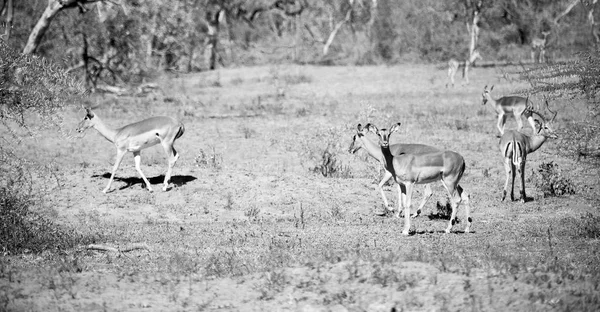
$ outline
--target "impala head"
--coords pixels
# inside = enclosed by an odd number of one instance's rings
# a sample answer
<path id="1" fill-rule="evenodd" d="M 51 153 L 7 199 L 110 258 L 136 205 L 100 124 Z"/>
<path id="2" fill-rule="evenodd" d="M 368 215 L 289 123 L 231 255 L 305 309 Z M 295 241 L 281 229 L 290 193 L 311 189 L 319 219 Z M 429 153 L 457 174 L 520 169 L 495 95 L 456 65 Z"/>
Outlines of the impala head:
<path id="1" fill-rule="evenodd" d="M 362 137 L 367 134 L 369 130 L 368 131 L 367 127 L 362 127 L 362 125 L 358 123 L 357 129 L 357 133 L 352 137 L 352 141 L 350 146 L 348 150 L 349 153 L 353 154 L 357 152 L 361 147 L 362 149 L 362 143 L 360 139 Z M 357 141 L 358 138 L 358 143 Z"/>
<path id="2" fill-rule="evenodd" d="M 375 125 L 369 124 L 366 125 L 367 130 L 371 131 L 375 133 L 379 136 L 380 146 L 384 147 L 388 147 L 389 145 L 389 139 L 390 135 L 398 130 L 401 124 L 397 123 L 392 126 L 389 130 L 384 128 L 380 129 L 378 129 Z"/>
<path id="3" fill-rule="evenodd" d="M 545 105 L 549 111 L 553 114 L 552 118 L 548 121 L 540 114 L 537 112 L 531 109 L 531 112 L 539 116 L 539 120 L 537 119 L 534 120 L 536 125 L 537 130 L 536 134 L 555 139 L 559 137 L 558 136 L 554 131 L 552 125 L 554 121 L 557 114 L 556 110 L 555 112 L 554 112 L 550 110 L 549 106 L 547 101 L 546 100 Z"/>
<path id="4" fill-rule="evenodd" d="M 490 93 L 493 89 L 494 87 L 493 84 L 489 90 L 488 90 L 486 85 L 482 94 L 482 105 L 485 105 L 491 97 Z"/>
<path id="5" fill-rule="evenodd" d="M 86 114 L 83 119 L 78 125 L 76 131 L 80 133 L 83 132 L 89 128 L 94 126 L 94 121 L 95 116 L 93 112 L 88 108 L 84 107 L 86 111 Z"/>

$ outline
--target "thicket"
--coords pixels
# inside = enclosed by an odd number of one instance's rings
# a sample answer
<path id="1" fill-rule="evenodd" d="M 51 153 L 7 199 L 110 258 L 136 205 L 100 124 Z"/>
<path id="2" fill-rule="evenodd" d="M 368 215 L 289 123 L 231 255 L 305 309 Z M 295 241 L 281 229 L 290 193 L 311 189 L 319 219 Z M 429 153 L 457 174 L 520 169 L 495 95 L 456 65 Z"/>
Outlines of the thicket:
<path id="1" fill-rule="evenodd" d="M 559 63 L 536 67 L 523 71 L 523 79 L 527 79 L 531 84 L 531 88 L 525 91 L 531 94 L 538 94 L 551 101 L 555 99 L 565 100 L 584 99 L 587 109 L 580 120 L 569 120 L 558 130 L 560 143 L 556 145 L 560 153 L 579 159 L 590 161 L 596 164 L 600 164 L 600 100 L 599 96 L 600 88 L 600 51 L 580 52 L 575 60 Z"/>
<path id="2" fill-rule="evenodd" d="M 3 40 L 0 40 L 0 124 L 2 135 L 0 143 L 0 252 L 4 255 L 12 253 L 27 251 L 39 252 L 48 249 L 58 249 L 67 248 L 87 239 L 75 233 L 71 229 L 58 225 L 33 208 L 40 203 L 44 190 L 33 182 L 37 180 L 47 180 L 51 174 L 47 167 L 27 158 L 25 153 L 19 150 L 19 143 L 26 137 L 34 137 L 47 130 L 59 131 L 62 129 L 61 110 L 70 97 L 84 94 L 82 84 L 68 75 L 54 64 L 46 59 L 22 54 L 8 47 Z"/>
<path id="3" fill-rule="evenodd" d="M 210 56 L 211 32 L 217 31 L 216 67 L 228 67 L 291 62 L 327 64 L 386 64 L 414 62 L 445 62 L 451 58 L 466 59 L 470 35 L 467 30 L 475 0 L 414 0 L 404 1 L 382 0 L 327 1 L 319 0 L 272 0 L 250 1 L 239 0 L 173 1 L 104 1 L 104 6 L 80 0 L 81 5 L 62 10 L 53 20 L 35 53 L 60 63 L 82 78 L 112 84 L 140 82 L 157 71 L 172 70 L 185 72 L 207 70 Z M 557 17 L 566 7 L 567 1 L 534 0 L 526 1 L 499 0 L 483 1 L 477 47 L 485 61 L 509 61 L 530 60 L 530 41 L 541 36 L 541 31 L 549 31 L 547 53 L 548 59 L 571 58 L 574 52 L 589 49 L 594 41 L 587 17 L 589 12 L 596 15 L 592 5 L 578 5 L 558 21 Z M 9 45 L 18 50 L 23 49 L 33 27 L 50 1 L 16 1 L 12 35 L 9 39 Z"/>

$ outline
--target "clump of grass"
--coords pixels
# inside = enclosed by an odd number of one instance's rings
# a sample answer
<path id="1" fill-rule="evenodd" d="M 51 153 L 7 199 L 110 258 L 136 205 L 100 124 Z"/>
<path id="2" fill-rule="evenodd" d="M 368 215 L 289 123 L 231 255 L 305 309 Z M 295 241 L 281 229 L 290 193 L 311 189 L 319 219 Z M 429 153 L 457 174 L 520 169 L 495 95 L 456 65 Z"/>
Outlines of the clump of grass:
<path id="1" fill-rule="evenodd" d="M 242 84 L 245 81 L 240 77 L 236 77 L 231 80 L 231 84 L 235 86 Z"/>
<path id="2" fill-rule="evenodd" d="M 230 193 L 228 193 L 226 197 L 226 203 L 224 207 L 227 210 L 232 210 L 234 205 L 233 195 Z"/>
<path id="3" fill-rule="evenodd" d="M 19 175 L 13 174 L 6 184 L 0 187 L 0 249 L 6 254 L 26 252 L 31 252 L 38 253 L 47 250 L 62 250 L 71 248 L 77 245 L 91 243 L 94 239 L 90 237 L 83 236 L 70 228 L 56 224 L 48 218 L 30 209 L 34 205 L 38 203 L 38 198 L 32 194 L 32 184 L 25 177 L 21 176 L 21 179 L 13 179 Z"/>
<path id="4" fill-rule="evenodd" d="M 259 300 L 269 300 L 273 299 L 275 295 L 281 292 L 285 287 L 287 282 L 287 278 L 284 271 L 281 269 L 279 270 L 272 270 L 264 273 L 264 282 L 257 288 L 260 292 Z"/>
<path id="5" fill-rule="evenodd" d="M 337 159 L 337 155 L 325 149 L 322 154 L 322 159 L 320 164 L 312 168 L 312 171 L 316 173 L 321 173 L 324 177 L 343 178 L 352 178 L 353 176 L 350 167 L 343 165 L 343 163 Z"/>
<path id="6" fill-rule="evenodd" d="M 252 204 L 244 213 L 245 216 L 251 221 L 257 221 L 260 213 L 260 210 L 256 205 Z"/>
<path id="7" fill-rule="evenodd" d="M 537 171 L 537 176 L 535 179 L 536 187 L 544 193 L 544 197 L 570 195 L 575 194 L 575 188 L 570 179 L 564 177 L 558 165 L 551 161 L 548 163 L 541 163 Z"/>
<path id="8" fill-rule="evenodd" d="M 245 126 L 240 126 L 240 129 L 243 134 L 245 139 L 248 139 L 252 137 L 256 134 L 256 131 L 254 129 L 248 128 L 250 127 L 243 125 Z"/>
<path id="9" fill-rule="evenodd" d="M 209 154 L 202 149 L 201 149 L 195 158 L 195 162 L 198 167 L 205 168 L 211 168 L 219 171 L 222 167 L 223 159 L 222 154 L 216 152 L 216 151 L 213 145 L 212 150 Z"/>
<path id="10" fill-rule="evenodd" d="M 280 77 L 285 83 L 289 85 L 305 83 L 309 83 L 313 81 L 312 77 L 302 73 L 297 73 L 299 74 L 285 74 Z"/>

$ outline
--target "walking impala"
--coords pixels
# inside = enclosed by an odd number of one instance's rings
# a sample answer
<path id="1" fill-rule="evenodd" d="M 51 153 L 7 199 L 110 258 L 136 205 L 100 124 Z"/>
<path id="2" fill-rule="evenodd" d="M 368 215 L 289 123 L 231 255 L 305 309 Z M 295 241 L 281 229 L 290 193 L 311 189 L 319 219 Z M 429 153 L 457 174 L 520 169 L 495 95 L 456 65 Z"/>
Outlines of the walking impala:
<path id="1" fill-rule="evenodd" d="M 351 144 L 348 151 L 353 154 L 357 152 L 360 148 L 364 148 L 370 156 L 374 158 L 378 161 L 385 167 L 385 161 L 380 146 L 376 143 L 370 140 L 366 135 L 369 131 L 367 127 L 363 127 L 359 123 L 357 129 L 357 133 L 353 136 Z M 421 144 L 394 144 L 389 147 L 391 154 L 395 156 L 408 153 L 411 154 L 418 154 L 435 152 L 439 152 L 440 150 L 434 147 Z M 381 181 L 378 185 L 384 203 L 385 209 L 380 213 L 375 214 L 384 215 L 388 210 L 393 211 L 393 209 L 390 209 L 388 201 L 383 190 L 383 186 L 393 175 L 386 169 L 383 177 Z M 425 184 L 424 196 L 418 210 L 410 217 L 417 217 L 428 200 L 433 194 L 430 184 Z"/>
<path id="2" fill-rule="evenodd" d="M 554 114 L 551 120 L 548 123 L 541 114 L 536 113 L 541 118 L 541 123 L 536 120 L 539 126 L 539 130 L 530 136 L 517 131 L 511 130 L 504 133 L 500 140 L 499 146 L 503 156 L 506 175 L 506 179 L 501 201 L 505 201 L 509 180 L 512 179 L 510 196 L 512 201 L 514 201 L 514 182 L 516 173 L 514 168 L 518 168 L 519 173 L 521 180 L 521 202 L 526 202 L 525 183 L 525 165 L 528 154 L 533 153 L 543 145 L 548 138 L 557 138 L 556 134 L 552 131 L 551 125 L 555 118 L 557 113 L 550 110 L 546 101 L 546 106 L 550 112 Z"/>
<path id="3" fill-rule="evenodd" d="M 168 157 L 168 167 L 164 182 L 163 191 L 167 190 L 173 167 L 178 159 L 179 155 L 173 146 L 176 139 L 182 136 L 184 132 L 184 125 L 170 117 L 161 116 L 149 118 L 117 129 L 110 128 L 94 113 L 90 109 L 86 108 L 86 116 L 79 124 L 76 130 L 81 133 L 91 127 L 95 128 L 101 135 L 116 146 L 117 152 L 115 163 L 107 187 L 102 191 L 105 193 L 109 190 L 115 174 L 124 156 L 128 152 L 132 152 L 134 156 L 136 170 L 139 173 L 146 185 L 148 190 L 152 192 L 151 185 L 141 170 L 140 166 L 141 160 L 140 152 L 144 149 L 160 143 L 163 147 Z"/>
<path id="4" fill-rule="evenodd" d="M 470 64 L 474 63 L 478 59 L 482 59 L 480 54 L 476 49 L 471 56 L 467 60 L 460 62 L 453 58 L 448 61 L 448 71 L 447 75 L 449 80 L 446 84 L 446 89 L 451 82 L 453 88 L 455 84 L 455 76 L 459 68 L 459 67 L 463 66 L 463 70 L 462 75 L 465 80 L 464 84 L 469 84 L 468 73 L 469 68 Z"/>
<path id="5" fill-rule="evenodd" d="M 485 105 L 488 101 L 493 107 L 498 115 L 497 127 L 502 135 L 504 134 L 504 128 L 507 116 L 512 115 L 514 116 L 518 125 L 518 130 L 521 130 L 523 126 L 521 116 L 525 116 L 534 132 L 535 132 L 535 126 L 532 114 L 532 108 L 528 104 L 528 98 L 524 98 L 519 96 L 505 96 L 495 100 L 492 98 L 491 93 L 493 86 L 488 90 L 486 85 L 482 94 L 482 105 Z"/>
<path id="6" fill-rule="evenodd" d="M 373 125 L 368 124 L 366 127 L 377 134 L 380 138 L 380 143 L 386 169 L 390 172 L 398 185 L 399 205 L 400 210 L 404 206 L 405 223 L 402 234 L 408 235 L 410 227 L 410 209 L 412 193 L 414 184 L 428 184 L 440 180 L 450 195 L 452 211 L 450 220 L 445 232 L 449 233 L 456 222 L 456 215 L 459 204 L 464 201 L 466 212 L 467 224 L 464 231 L 468 234 L 473 219 L 470 217 L 469 196 L 462 188 L 459 184 L 465 169 L 465 163 L 463 158 L 460 154 L 450 151 L 442 151 L 420 154 L 403 154 L 395 156 L 391 153 L 389 143 L 389 136 L 400 128 L 400 122 L 391 127 L 389 131 L 386 129 L 378 129 Z M 400 217 L 398 211 L 395 217 Z"/>

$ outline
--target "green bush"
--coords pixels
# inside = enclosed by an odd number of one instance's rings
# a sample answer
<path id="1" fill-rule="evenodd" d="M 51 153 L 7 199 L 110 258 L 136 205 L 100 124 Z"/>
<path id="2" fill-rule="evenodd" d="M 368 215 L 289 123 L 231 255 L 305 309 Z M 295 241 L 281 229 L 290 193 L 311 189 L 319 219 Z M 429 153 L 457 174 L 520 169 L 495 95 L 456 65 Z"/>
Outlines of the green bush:
<path id="1" fill-rule="evenodd" d="M 559 166 L 551 161 L 552 162 L 547 163 L 543 163 L 539 166 L 536 179 L 535 179 L 537 188 L 543 191 L 544 197 L 557 196 L 570 195 L 575 194 L 575 190 L 571 181 L 567 178 L 563 176 L 561 170 L 560 172 Z"/>
<path id="2" fill-rule="evenodd" d="M 35 136 L 44 130 L 53 128 L 61 132 L 62 122 L 60 112 L 70 98 L 84 93 L 83 87 L 58 67 L 43 58 L 23 55 L 9 48 L 4 41 L 0 40 L 0 101 L 2 105 L 0 115 L 0 131 L 3 135 L 0 150 L 0 250 L 3 254 L 17 253 L 29 251 L 38 252 L 49 249 L 59 249 L 70 248 L 76 244 L 91 241 L 91 239 L 82 237 L 70 229 L 58 225 L 30 208 L 41 203 L 43 191 L 40 185 L 33 184 L 34 178 L 50 176 L 47 168 L 25 158 L 26 153 L 18 150 L 24 129 L 26 136 Z"/>

